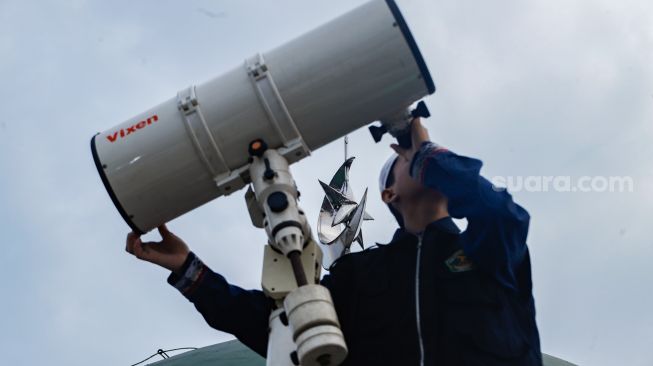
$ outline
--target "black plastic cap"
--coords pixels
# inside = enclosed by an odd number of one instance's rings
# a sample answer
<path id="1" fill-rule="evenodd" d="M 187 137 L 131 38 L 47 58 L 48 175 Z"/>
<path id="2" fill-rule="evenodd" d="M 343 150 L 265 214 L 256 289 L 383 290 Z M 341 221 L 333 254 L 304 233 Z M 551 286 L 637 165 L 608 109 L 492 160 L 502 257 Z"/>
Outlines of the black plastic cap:
<path id="1" fill-rule="evenodd" d="M 258 139 L 251 141 L 248 147 L 248 152 L 250 156 L 252 156 L 261 157 L 265 152 L 268 148 L 268 147 L 266 143 L 263 139 Z"/>
<path id="2" fill-rule="evenodd" d="M 421 117 L 424 118 L 429 118 L 431 115 L 429 110 L 427 106 L 424 101 L 420 101 L 417 105 L 415 109 L 411 112 L 412 117 L 415 118 Z"/>
<path id="3" fill-rule="evenodd" d="M 279 192 L 274 192 L 269 195 L 267 199 L 267 203 L 270 208 L 273 212 L 278 213 L 284 211 L 289 205 L 288 199 L 285 193 L 278 191 Z"/>
<path id="4" fill-rule="evenodd" d="M 373 126 L 369 126 L 369 130 L 375 142 L 376 143 L 380 142 L 384 134 L 387 133 L 387 129 L 384 125 L 379 126 L 375 126 L 371 125 Z"/>

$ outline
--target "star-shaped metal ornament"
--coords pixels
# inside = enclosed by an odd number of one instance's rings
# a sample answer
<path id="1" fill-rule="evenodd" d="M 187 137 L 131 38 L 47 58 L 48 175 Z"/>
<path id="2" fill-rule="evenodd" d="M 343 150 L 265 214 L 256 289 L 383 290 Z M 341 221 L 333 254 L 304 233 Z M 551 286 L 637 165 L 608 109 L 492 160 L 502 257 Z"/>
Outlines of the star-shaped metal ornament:
<path id="1" fill-rule="evenodd" d="M 324 269 L 329 269 L 336 259 L 349 252 L 351 244 L 356 240 L 363 249 L 362 221 L 374 219 L 365 211 L 367 192 L 367 188 L 361 200 L 358 204 L 349 185 L 348 175 L 354 156 L 345 161 L 335 174 L 328 185 L 319 181 L 325 193 L 318 220 L 318 235 L 320 246 L 323 252 L 322 263 Z"/>

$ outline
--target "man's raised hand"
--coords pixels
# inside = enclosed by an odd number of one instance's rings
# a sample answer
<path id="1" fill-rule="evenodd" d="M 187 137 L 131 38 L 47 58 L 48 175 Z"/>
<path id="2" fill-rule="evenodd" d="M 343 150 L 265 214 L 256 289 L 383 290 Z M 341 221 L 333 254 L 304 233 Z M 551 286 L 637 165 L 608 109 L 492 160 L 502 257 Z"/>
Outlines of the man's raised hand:
<path id="1" fill-rule="evenodd" d="M 174 272 L 179 272 L 190 251 L 188 245 L 181 239 L 169 231 L 165 225 L 158 227 L 162 240 L 158 242 L 142 242 L 139 235 L 133 232 L 129 233 L 126 240 L 126 251 L 140 259 L 156 264 Z"/>
<path id="2" fill-rule="evenodd" d="M 417 117 L 411 123 L 411 136 L 412 144 L 410 148 L 406 149 L 397 144 L 391 144 L 391 148 L 401 157 L 410 162 L 414 156 L 419 150 L 421 146 L 424 142 L 430 141 L 429 135 L 427 129 L 423 126 L 421 122 L 421 118 Z"/>

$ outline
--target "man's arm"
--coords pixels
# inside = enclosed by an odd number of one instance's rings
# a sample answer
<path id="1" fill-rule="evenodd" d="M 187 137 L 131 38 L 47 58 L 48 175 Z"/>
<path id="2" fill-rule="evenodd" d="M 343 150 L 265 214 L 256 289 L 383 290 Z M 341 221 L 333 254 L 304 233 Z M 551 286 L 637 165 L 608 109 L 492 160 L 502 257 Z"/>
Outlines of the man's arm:
<path id="1" fill-rule="evenodd" d="M 515 272 L 527 253 L 526 241 L 530 217 L 527 211 L 513 201 L 511 195 L 505 190 L 498 190 L 486 179 L 479 174 L 483 163 L 479 160 L 458 155 L 429 142 L 423 144 L 413 160 L 410 174 L 428 187 L 436 189 L 447 196 L 449 203 L 448 207 L 450 215 L 457 218 L 467 217 L 468 226 L 462 237 L 465 252 L 480 268 L 495 274 L 497 278 L 504 286 L 517 290 L 517 280 Z"/>
<path id="2" fill-rule="evenodd" d="M 173 272 L 168 278 L 168 283 L 178 289 L 196 308 L 211 327 L 234 335 L 244 344 L 262 356 L 266 356 L 268 337 L 268 319 L 273 305 L 272 300 L 266 297 L 262 291 L 256 290 L 246 290 L 234 285 L 229 284 L 224 277 L 214 272 L 203 263 L 194 253 L 190 252 L 179 274 Z"/>
<path id="3" fill-rule="evenodd" d="M 410 155 L 411 163 L 410 173 L 412 177 L 428 187 L 439 191 L 448 198 L 448 209 L 451 216 L 457 218 L 467 218 L 468 226 L 462 237 L 464 251 L 480 269 L 493 274 L 502 285 L 518 291 L 518 280 L 516 272 L 526 257 L 527 253 L 526 239 L 529 225 L 530 217 L 527 211 L 513 201 L 511 196 L 505 189 L 497 189 L 486 179 L 480 175 L 482 164 L 481 160 L 458 155 L 429 141 L 427 132 L 418 119 L 413 124 L 413 151 Z"/>
<path id="4" fill-rule="evenodd" d="M 126 251 L 140 259 L 154 263 L 171 271 L 168 282 L 180 291 L 188 300 L 192 302 L 208 323 L 213 328 L 233 334 L 243 343 L 264 357 L 266 356 L 268 333 L 268 318 L 273 304 L 261 291 L 253 290 L 246 290 L 230 284 L 220 275 L 212 271 L 190 251 L 185 242 L 171 232 L 164 225 L 158 228 L 163 240 L 159 242 L 142 242 L 138 235 L 131 233 L 127 236 Z"/>

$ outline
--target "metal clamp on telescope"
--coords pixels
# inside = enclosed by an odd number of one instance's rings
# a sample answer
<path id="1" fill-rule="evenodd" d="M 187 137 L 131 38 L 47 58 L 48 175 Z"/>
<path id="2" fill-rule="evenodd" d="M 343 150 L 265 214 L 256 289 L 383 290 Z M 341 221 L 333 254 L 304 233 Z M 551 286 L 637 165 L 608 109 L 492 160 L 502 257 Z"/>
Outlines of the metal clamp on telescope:
<path id="1" fill-rule="evenodd" d="M 430 117 L 430 111 L 424 102 L 420 101 L 414 110 L 405 109 L 397 113 L 385 117 L 381 119 L 381 126 L 370 126 L 369 130 L 373 138 L 376 143 L 380 142 L 384 134 L 388 133 L 397 139 L 400 146 L 404 148 L 410 148 L 412 144 L 410 126 L 413 119 L 420 117 L 426 118 Z"/>
<path id="2" fill-rule="evenodd" d="M 265 248 L 262 279 L 262 287 L 265 294 L 274 300 L 279 308 L 272 312 L 269 320 L 270 332 L 266 365 L 281 366 L 292 365 L 314 366 L 339 365 L 347 356 L 347 349 L 330 293 L 327 288 L 319 285 L 321 251 L 312 237 L 310 227 L 303 211 L 298 207 L 297 200 L 299 196 L 294 180 L 289 170 L 289 162 L 275 149 L 270 149 L 262 139 L 257 139 L 249 144 L 250 163 L 249 170 L 252 183 L 245 196 L 252 223 L 257 227 L 264 228 L 268 236 L 268 244 Z"/>

